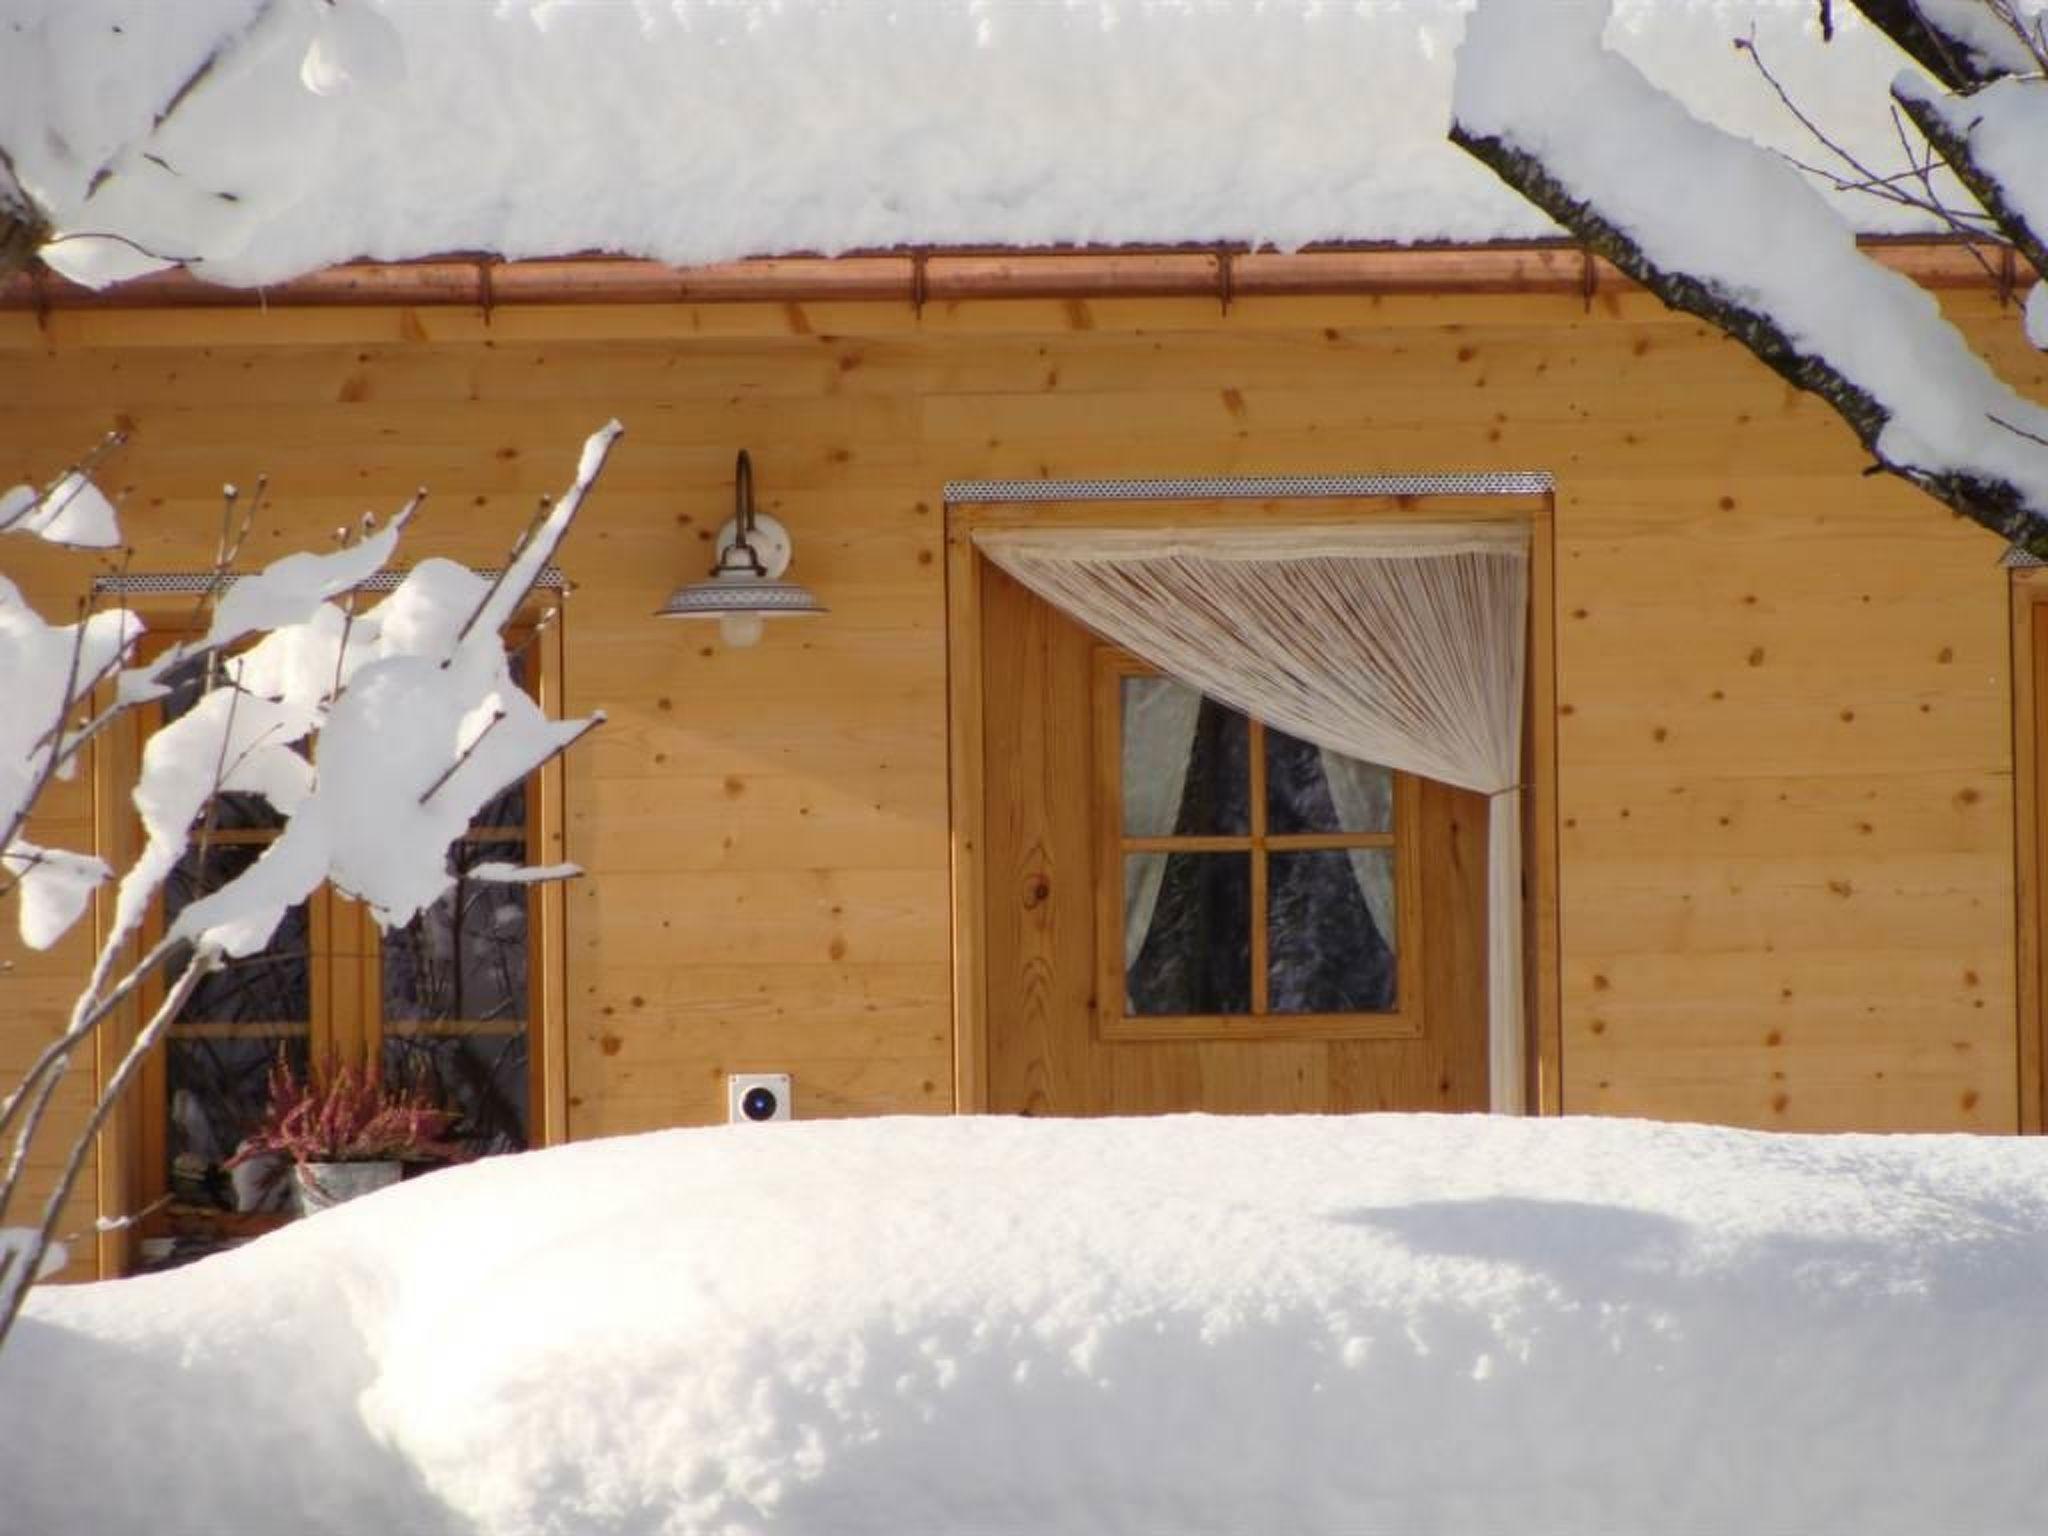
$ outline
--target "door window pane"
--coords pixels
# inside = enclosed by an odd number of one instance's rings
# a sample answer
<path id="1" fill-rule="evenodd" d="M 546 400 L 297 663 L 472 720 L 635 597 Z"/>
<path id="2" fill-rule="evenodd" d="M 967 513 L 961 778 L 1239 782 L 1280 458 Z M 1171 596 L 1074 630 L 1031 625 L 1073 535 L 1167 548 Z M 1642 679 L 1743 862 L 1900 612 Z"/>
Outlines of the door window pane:
<path id="1" fill-rule="evenodd" d="M 1121 778 L 1124 834 L 1131 837 L 1245 835 L 1249 829 L 1248 725 L 1244 717 L 1170 678 L 1128 675 L 1121 680 L 1122 742 Z"/>
<path id="2" fill-rule="evenodd" d="M 1268 727 L 1264 733 L 1267 782 L 1267 832 L 1277 835 L 1340 833 L 1388 833 L 1393 826 L 1393 774 L 1388 768 L 1331 752 Z"/>
<path id="3" fill-rule="evenodd" d="M 1135 948 L 1135 960 L 1126 966 L 1126 1014 L 1149 1017 L 1244 1014 L 1251 1008 L 1250 913 L 1250 855 L 1246 853 L 1129 854 L 1124 858 L 1127 922 L 1141 916 L 1142 901 L 1133 904 L 1132 892 L 1151 880 L 1157 887 L 1141 937 L 1126 935 L 1126 955 Z"/>
<path id="4" fill-rule="evenodd" d="M 1272 851 L 1268 867 L 1268 983 L 1271 1012 L 1330 1014 L 1392 1011 L 1397 1005 L 1394 904 L 1391 854 L 1383 849 Z"/>

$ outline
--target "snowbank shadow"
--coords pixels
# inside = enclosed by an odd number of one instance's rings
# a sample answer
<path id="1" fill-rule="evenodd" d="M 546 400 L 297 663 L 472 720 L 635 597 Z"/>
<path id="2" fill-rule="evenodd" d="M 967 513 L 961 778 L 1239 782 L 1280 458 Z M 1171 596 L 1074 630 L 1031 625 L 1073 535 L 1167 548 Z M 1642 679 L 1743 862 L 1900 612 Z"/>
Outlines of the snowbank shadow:
<path id="1" fill-rule="evenodd" d="M 117 1532 L 292 1532 L 296 1536 L 356 1536 L 365 1532 L 403 1532 L 407 1536 L 460 1536 L 475 1529 L 429 1492 L 408 1459 L 373 1438 L 353 1404 L 371 1376 L 367 1357 L 346 1319 L 308 1329 L 298 1352 L 278 1352 L 272 1339 L 235 1346 L 231 1329 L 178 1342 L 158 1332 L 132 1343 L 24 1314 L 0 1354 L 0 1529 L 47 1536 L 96 1536 Z M 80 1442 L 90 1443 L 90 1460 L 81 1461 Z M 78 1476 L 82 1464 L 98 1475 Z"/>
<path id="2" fill-rule="evenodd" d="M 1409 1203 L 1381 1208 L 1361 1208 L 1330 1213 L 1329 1219 L 1338 1224 L 1369 1227 L 1393 1235 L 1416 1253 L 1496 1262 L 1537 1269 L 1559 1280 L 1596 1285 L 1609 1276 L 1670 1267 L 1689 1246 L 1688 1225 L 1661 1213 L 1587 1202 L 1497 1196 L 1478 1199 Z"/>
<path id="3" fill-rule="evenodd" d="M 2040 1275 L 2048 1274 L 2048 1230 L 2014 1223 L 1977 1201 L 1947 1201 L 1921 1218 L 1928 1239 L 1907 1244 L 1895 1233 L 1867 1237 L 1767 1229 L 1750 1234 L 1707 1229 L 1658 1212 L 1611 1204 L 1511 1195 L 1332 1211 L 1329 1221 L 1386 1232 L 1415 1254 L 1500 1265 L 1549 1279 L 1566 1299 L 1676 1306 L 1713 1297 L 1731 1303 L 1748 1294 L 1793 1311 L 1909 1300 L 1947 1313 L 2041 1303 Z"/>

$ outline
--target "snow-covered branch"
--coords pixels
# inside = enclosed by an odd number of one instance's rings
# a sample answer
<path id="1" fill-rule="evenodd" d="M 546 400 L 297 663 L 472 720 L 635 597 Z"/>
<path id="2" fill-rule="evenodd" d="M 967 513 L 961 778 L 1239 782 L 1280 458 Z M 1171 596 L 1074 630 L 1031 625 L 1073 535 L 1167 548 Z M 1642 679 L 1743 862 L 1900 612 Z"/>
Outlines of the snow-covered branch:
<path id="1" fill-rule="evenodd" d="M 16 270 L 27 265 L 51 236 L 52 230 L 46 216 L 22 187 L 11 156 L 0 145 L 0 272 Z"/>
<path id="2" fill-rule="evenodd" d="M 2036 78 L 2002 80 L 1966 98 L 1941 97 L 1923 78 L 1907 73 L 1892 84 L 1893 98 L 2008 240 L 2041 278 L 2048 278 L 2048 187 L 2042 175 L 2040 151 L 2048 125 L 2048 83 Z"/>
<path id="3" fill-rule="evenodd" d="M 1891 85 L 1891 96 L 2005 238 L 2042 278 L 2048 278 L 2048 180 L 2043 176 L 2040 149 L 2048 130 L 2048 37 L 2040 8 L 2013 0 L 1854 0 L 1860 11 L 1928 73 L 1902 72 Z"/>
<path id="4" fill-rule="evenodd" d="M 2048 558 L 2048 413 L 1998 379 L 1919 287 L 1862 256 L 1849 227 L 1791 167 L 1755 145 L 1699 121 L 1602 43 L 1606 0 L 1484 0 L 1471 19 L 1459 59 L 1451 138 L 1588 245 L 1672 306 L 1715 323 L 1796 387 L 1817 394 L 1843 417 L 1881 469 L 1908 481 L 2011 542 Z M 1967 51 L 1968 68 L 1982 70 L 1987 44 Z"/>
<path id="5" fill-rule="evenodd" d="M 2026 22 L 2016 7 L 2001 0 L 1852 0 L 1858 10 L 1948 90 L 1966 93 L 2001 77 L 2039 67 L 2026 40 Z"/>
<path id="6" fill-rule="evenodd" d="M 173 227 L 210 229 L 243 201 L 243 192 L 210 179 L 221 174 L 211 155 L 193 163 L 167 139 L 194 104 L 255 77 L 317 98 L 380 89 L 404 78 L 408 65 L 398 32 L 374 0 L 261 0 L 251 7 L 188 7 L 201 45 L 181 73 L 163 81 L 164 95 L 108 146 L 81 162 L 61 134 L 44 130 L 48 143 L 33 147 L 53 156 L 75 184 L 56 197 L 45 184 L 26 182 L 6 144 L 0 144 L 0 275 L 41 263 L 95 287 L 157 270 L 200 265 L 200 254 L 171 244 L 179 236 L 139 239 L 112 226 L 141 211 L 151 221 L 168 216 Z M 10 42 L 23 55 L 35 40 L 34 29 Z M 107 215 L 104 204 L 125 202 L 125 208 Z M 17 144 L 27 162 L 30 145 Z"/>

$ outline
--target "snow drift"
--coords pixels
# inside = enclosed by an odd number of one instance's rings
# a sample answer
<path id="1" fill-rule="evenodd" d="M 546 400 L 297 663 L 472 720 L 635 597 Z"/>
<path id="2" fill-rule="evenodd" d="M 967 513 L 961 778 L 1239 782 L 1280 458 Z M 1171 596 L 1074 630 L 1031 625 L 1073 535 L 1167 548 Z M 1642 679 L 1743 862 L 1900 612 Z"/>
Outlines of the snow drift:
<path id="1" fill-rule="evenodd" d="M 41 1533 L 200 1532 L 705 1532 L 1591 1530 L 1995 1531 L 2033 1528 L 2048 1493 L 2048 1144 L 1956 1138 L 1801 1138 L 1622 1122 L 1369 1117 L 1068 1122 L 956 1119 L 705 1129 L 587 1144 L 436 1173 L 167 1276 L 38 1291 L 0 1363 L 0 1529 Z"/>

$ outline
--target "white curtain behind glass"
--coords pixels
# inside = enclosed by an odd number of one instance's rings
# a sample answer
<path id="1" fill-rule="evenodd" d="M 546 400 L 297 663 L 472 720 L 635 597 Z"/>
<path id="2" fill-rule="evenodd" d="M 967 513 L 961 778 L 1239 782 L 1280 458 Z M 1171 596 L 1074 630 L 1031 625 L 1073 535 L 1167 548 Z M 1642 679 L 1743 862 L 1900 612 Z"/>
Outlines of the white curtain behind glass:
<path id="1" fill-rule="evenodd" d="M 1042 598 L 1195 689 L 1330 751 L 1489 795 L 1489 1101 L 1498 1113 L 1523 1108 L 1519 778 L 1527 584 L 1527 534 L 1520 526 L 1489 524 L 1384 524 L 1325 528 L 1181 530 L 1046 528 L 978 531 L 975 542 L 996 563 Z"/>
<path id="2" fill-rule="evenodd" d="M 1121 770 L 1124 831 L 1148 835 L 1172 834 L 1183 794 L 1201 707 L 1201 695 L 1165 679 L 1130 679 L 1121 700 L 1125 754 Z M 1156 909 L 1167 865 L 1167 854 L 1157 853 L 1131 859 L 1124 887 L 1124 941 L 1126 973 L 1135 966 Z"/>
<path id="3" fill-rule="evenodd" d="M 1318 754 L 1341 828 L 1386 831 L 1393 826 L 1390 781 L 1378 767 L 1324 747 Z M 1380 935 L 1390 950 L 1397 950 L 1392 863 L 1368 850 L 1352 850 L 1350 856 L 1356 881 Z"/>

